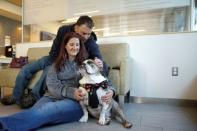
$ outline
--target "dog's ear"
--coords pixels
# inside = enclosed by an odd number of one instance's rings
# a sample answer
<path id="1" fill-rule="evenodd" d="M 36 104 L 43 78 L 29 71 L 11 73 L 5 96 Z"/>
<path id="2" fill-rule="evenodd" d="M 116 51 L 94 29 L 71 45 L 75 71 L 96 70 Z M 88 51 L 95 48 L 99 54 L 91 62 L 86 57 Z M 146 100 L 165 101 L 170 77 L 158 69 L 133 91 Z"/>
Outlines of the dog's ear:
<path id="1" fill-rule="evenodd" d="M 88 59 L 87 62 L 88 64 L 95 63 L 96 64 L 94 60 L 90 59 Z"/>

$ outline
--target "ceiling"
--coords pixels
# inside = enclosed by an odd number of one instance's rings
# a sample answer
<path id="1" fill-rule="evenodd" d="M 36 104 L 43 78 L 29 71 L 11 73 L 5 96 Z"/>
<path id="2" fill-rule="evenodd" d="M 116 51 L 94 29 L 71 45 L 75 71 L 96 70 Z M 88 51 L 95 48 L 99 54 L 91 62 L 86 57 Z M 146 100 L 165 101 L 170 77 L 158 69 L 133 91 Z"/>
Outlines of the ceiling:
<path id="1" fill-rule="evenodd" d="M 13 20 L 22 21 L 22 0 L 0 0 L 0 16 L 3 16 L 9 18 Z"/>
<path id="2" fill-rule="evenodd" d="M 22 7 L 22 0 L 6 0 L 9 2 L 15 5 Z"/>

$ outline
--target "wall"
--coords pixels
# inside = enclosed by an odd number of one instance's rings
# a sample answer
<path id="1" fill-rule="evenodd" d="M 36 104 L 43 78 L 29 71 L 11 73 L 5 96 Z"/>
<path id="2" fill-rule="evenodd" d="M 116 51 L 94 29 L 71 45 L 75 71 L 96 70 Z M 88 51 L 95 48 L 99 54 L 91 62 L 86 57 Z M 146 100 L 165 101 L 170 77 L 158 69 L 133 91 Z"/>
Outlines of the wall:
<path id="1" fill-rule="evenodd" d="M 130 54 L 133 60 L 132 72 L 131 77 L 131 96 L 143 97 L 164 98 L 190 99 L 197 100 L 197 63 L 196 59 L 197 55 L 197 32 L 192 33 L 168 34 L 156 35 L 134 36 L 126 37 L 122 37 L 100 38 L 98 43 L 112 43 L 127 42 L 130 44 L 131 54 Z M 179 76 L 171 76 L 171 71 L 173 66 L 177 66 L 179 69 Z"/>
<path id="2" fill-rule="evenodd" d="M 38 24 L 30 25 L 30 42 L 36 42 L 40 41 L 40 32 L 43 31 L 55 34 L 57 34 L 57 32 L 60 26 L 61 28 L 62 24 L 59 22 L 51 22 L 49 23 L 42 23 Z"/>
<path id="3" fill-rule="evenodd" d="M 21 22 L 17 21 L 1 16 L 0 17 L 0 46 L 4 46 L 5 42 L 4 40 L 6 35 L 10 36 L 11 45 L 12 44 L 13 44 L 21 42 L 21 30 L 18 30 L 18 27 L 21 27 Z"/>

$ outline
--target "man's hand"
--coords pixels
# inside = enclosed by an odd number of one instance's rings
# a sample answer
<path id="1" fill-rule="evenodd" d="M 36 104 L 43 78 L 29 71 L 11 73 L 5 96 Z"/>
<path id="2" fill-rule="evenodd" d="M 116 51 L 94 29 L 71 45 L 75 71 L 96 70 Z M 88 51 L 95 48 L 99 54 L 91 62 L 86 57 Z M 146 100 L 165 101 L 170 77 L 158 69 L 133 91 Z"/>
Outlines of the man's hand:
<path id="1" fill-rule="evenodd" d="M 97 66 L 101 69 L 103 69 L 103 63 L 101 59 L 100 61 L 100 59 L 96 57 L 94 60 Z"/>
<path id="2" fill-rule="evenodd" d="M 114 93 L 111 89 L 106 93 L 107 94 L 101 97 L 102 102 L 110 103 L 112 100 L 112 98 Z"/>
<path id="3" fill-rule="evenodd" d="M 76 89 L 74 93 L 74 98 L 78 101 L 83 100 L 84 99 L 84 95 L 85 95 L 82 91 L 81 89 Z"/>

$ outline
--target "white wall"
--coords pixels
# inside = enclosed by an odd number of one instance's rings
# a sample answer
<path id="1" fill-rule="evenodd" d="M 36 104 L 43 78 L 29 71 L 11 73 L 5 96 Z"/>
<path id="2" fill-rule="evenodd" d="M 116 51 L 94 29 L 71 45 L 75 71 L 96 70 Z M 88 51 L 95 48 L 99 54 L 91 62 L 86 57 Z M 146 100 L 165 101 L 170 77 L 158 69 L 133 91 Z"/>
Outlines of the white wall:
<path id="1" fill-rule="evenodd" d="M 111 43 L 128 42 L 131 46 L 130 45 L 131 52 L 131 56 L 133 60 L 133 64 L 131 78 L 131 89 L 132 87 L 131 94 L 133 96 L 142 97 L 165 98 L 190 99 L 197 100 L 197 33 L 182 33 L 180 34 L 172 34 L 154 35 L 138 36 L 122 37 L 100 38 L 98 43 Z M 179 76 L 172 76 L 171 71 L 173 66 L 177 66 L 179 69 Z"/>
<path id="2" fill-rule="evenodd" d="M 62 24 L 59 22 L 48 22 L 50 23 L 46 23 L 36 24 L 30 25 L 30 42 L 36 42 L 40 41 L 40 32 L 42 31 L 49 32 L 55 34 L 57 33 L 57 31 Z"/>

